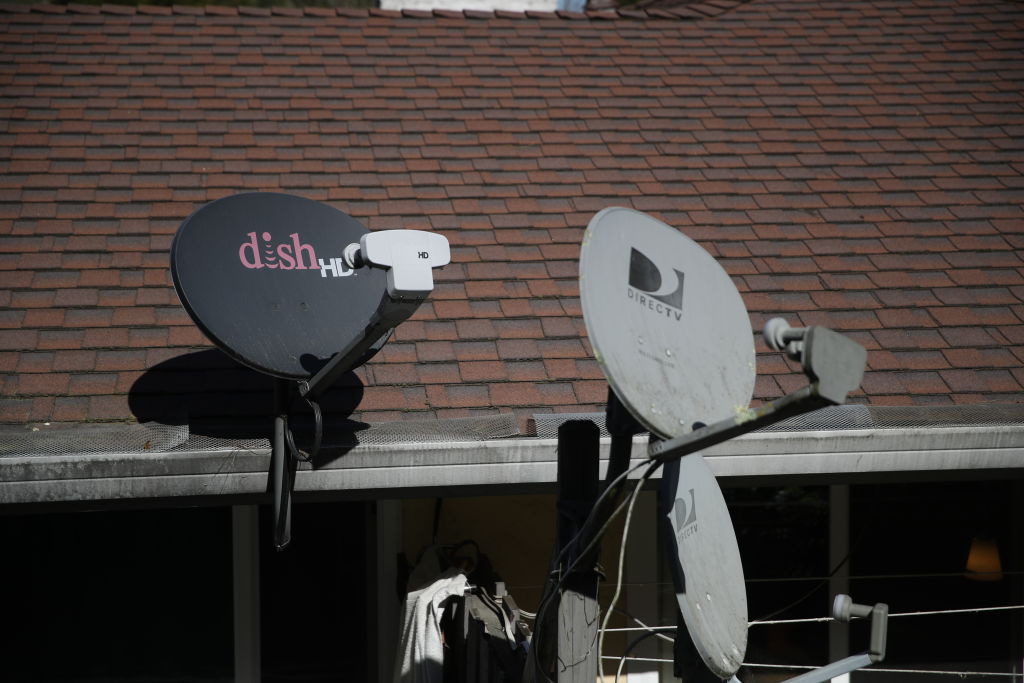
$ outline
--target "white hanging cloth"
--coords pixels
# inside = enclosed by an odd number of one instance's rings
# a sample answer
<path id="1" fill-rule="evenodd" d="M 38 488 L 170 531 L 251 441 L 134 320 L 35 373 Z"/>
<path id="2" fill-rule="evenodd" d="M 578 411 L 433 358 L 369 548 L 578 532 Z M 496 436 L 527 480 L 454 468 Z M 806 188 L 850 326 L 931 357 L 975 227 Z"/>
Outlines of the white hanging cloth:
<path id="1" fill-rule="evenodd" d="M 440 625 L 448 598 L 464 595 L 467 584 L 466 575 L 456 568 L 451 568 L 424 588 L 408 593 L 405 601 L 403 625 L 396 654 L 393 683 L 443 683 L 443 645 Z"/>

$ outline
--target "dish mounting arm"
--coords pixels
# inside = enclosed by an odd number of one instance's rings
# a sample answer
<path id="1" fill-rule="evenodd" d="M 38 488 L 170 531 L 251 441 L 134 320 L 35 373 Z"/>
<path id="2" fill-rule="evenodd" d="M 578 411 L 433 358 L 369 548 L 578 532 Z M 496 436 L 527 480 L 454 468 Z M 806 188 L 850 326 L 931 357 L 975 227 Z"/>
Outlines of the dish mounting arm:
<path id="1" fill-rule="evenodd" d="M 393 328 L 410 317 L 418 308 L 422 300 L 406 300 L 396 301 L 387 295 L 369 320 L 362 334 L 333 356 L 324 367 L 309 380 L 299 382 L 299 392 L 302 397 L 314 400 L 330 387 L 341 375 L 354 368 L 359 359 L 381 338 Z"/>
<path id="2" fill-rule="evenodd" d="M 848 393 L 856 389 L 862 379 L 867 357 L 867 351 L 853 340 L 825 327 L 792 328 L 782 318 L 773 318 L 766 323 L 763 336 L 769 347 L 775 350 L 784 350 L 789 357 L 800 362 L 804 372 L 813 381 L 809 386 L 759 407 L 738 409 L 735 416 L 668 440 L 652 443 L 648 451 L 652 457 L 662 460 L 676 459 L 770 424 L 826 406 L 842 404 Z"/>
<path id="3" fill-rule="evenodd" d="M 362 334 L 333 356 L 323 368 L 309 380 L 300 383 L 300 394 L 306 398 L 314 399 L 325 391 L 342 374 L 353 368 L 358 360 L 385 334 L 412 315 L 433 289 L 433 269 L 450 263 L 450 249 L 447 239 L 440 234 L 414 230 L 386 230 L 366 234 L 356 243 L 350 244 L 344 251 L 345 264 L 354 269 L 366 266 L 385 269 L 387 276 L 387 293 L 368 322 Z"/>
<path id="4" fill-rule="evenodd" d="M 343 374 L 353 368 L 369 349 L 392 329 L 412 315 L 433 289 L 433 270 L 450 263 L 450 249 L 447 239 L 440 234 L 414 230 L 386 230 L 366 234 L 356 243 L 350 244 L 344 251 L 345 262 L 350 268 L 373 267 L 387 269 L 387 291 L 361 334 L 338 352 L 309 380 L 299 382 L 299 395 L 313 402 Z M 272 456 L 272 470 L 274 505 L 274 545 L 282 551 L 291 541 L 291 492 L 294 484 L 285 441 L 287 418 L 284 395 L 288 391 L 282 380 L 275 385 L 277 411 Z"/>
<path id="5" fill-rule="evenodd" d="M 785 683 L 824 683 L 842 675 L 884 660 L 887 640 L 888 605 L 880 602 L 872 606 L 853 603 L 849 595 L 838 594 L 835 598 L 833 605 L 833 616 L 837 621 L 848 622 L 855 618 L 871 618 L 869 648 L 867 652 L 849 656 L 790 679 Z"/>
<path id="6" fill-rule="evenodd" d="M 872 606 L 855 604 L 848 595 L 837 594 L 833 604 L 833 618 L 839 621 L 848 623 L 854 618 L 871 618 L 869 647 L 868 651 L 855 655 L 849 656 L 787 680 L 784 683 L 826 683 L 843 675 L 884 660 L 886 647 L 888 615 L 888 605 L 880 602 Z M 727 683 L 741 683 L 734 675 Z"/>

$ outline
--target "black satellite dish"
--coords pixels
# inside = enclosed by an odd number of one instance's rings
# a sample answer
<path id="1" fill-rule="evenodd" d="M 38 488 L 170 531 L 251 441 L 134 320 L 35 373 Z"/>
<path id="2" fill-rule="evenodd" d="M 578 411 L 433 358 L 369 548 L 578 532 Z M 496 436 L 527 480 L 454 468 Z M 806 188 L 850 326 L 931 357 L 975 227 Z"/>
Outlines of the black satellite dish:
<path id="1" fill-rule="evenodd" d="M 179 298 L 194 322 L 215 345 L 234 359 L 258 371 L 285 379 L 308 379 L 347 342 L 362 335 L 366 325 L 386 294 L 386 275 L 382 269 L 350 268 L 344 261 L 344 250 L 370 232 L 355 219 L 325 204 L 292 195 L 273 193 L 248 193 L 226 197 L 207 204 L 188 217 L 179 228 L 171 248 L 171 273 Z"/>
<path id="2" fill-rule="evenodd" d="M 438 234 L 412 230 L 369 231 L 354 218 L 327 205 L 292 195 L 276 193 L 248 193 L 230 196 L 207 204 L 188 217 L 178 230 L 171 248 L 171 272 L 179 299 L 195 323 L 217 347 L 241 363 L 275 377 L 275 421 L 272 466 L 276 520 L 275 543 L 280 550 L 290 542 L 290 471 L 286 461 L 286 440 L 294 457 L 297 453 L 287 426 L 290 379 L 297 382 L 298 394 L 312 404 L 317 418 L 317 445 L 319 441 L 319 409 L 314 400 L 342 374 L 365 362 L 384 344 L 392 328 L 410 316 L 433 289 L 432 269 L 450 262 L 448 240 Z"/>

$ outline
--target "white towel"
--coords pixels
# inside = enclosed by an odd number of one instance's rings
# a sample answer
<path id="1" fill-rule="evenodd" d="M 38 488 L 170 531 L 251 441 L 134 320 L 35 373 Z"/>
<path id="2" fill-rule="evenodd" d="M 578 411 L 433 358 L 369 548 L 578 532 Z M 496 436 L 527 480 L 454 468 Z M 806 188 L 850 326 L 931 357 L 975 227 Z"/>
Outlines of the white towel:
<path id="1" fill-rule="evenodd" d="M 463 595 L 467 584 L 466 576 L 457 569 L 453 568 L 443 574 L 425 588 L 411 592 L 406 597 L 404 608 L 404 619 L 396 656 L 393 683 L 443 683 L 443 649 L 440 625 L 444 613 L 445 603 L 450 597 Z"/>

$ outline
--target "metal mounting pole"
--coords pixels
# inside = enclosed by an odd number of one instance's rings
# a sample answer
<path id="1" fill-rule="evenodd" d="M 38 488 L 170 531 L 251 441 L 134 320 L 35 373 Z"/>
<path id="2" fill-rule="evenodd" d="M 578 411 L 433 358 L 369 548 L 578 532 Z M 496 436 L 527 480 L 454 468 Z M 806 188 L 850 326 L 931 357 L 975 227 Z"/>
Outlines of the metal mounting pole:
<path id="1" fill-rule="evenodd" d="M 628 468 L 632 451 L 632 437 L 646 431 L 622 403 L 611 387 L 609 387 L 606 409 L 606 426 L 611 438 L 611 443 L 605 482 L 605 488 Z M 612 508 L 617 501 L 618 496 L 614 495 L 608 503 Z"/>
<path id="2" fill-rule="evenodd" d="M 598 574 L 595 568 L 596 552 L 591 552 L 566 579 L 559 599 L 556 671 L 558 683 L 593 683 L 597 675 L 596 647 L 599 623 L 599 607 L 597 599 Z M 592 421 L 572 420 L 560 426 L 558 436 L 558 542 L 560 551 L 572 540 L 587 518 L 598 495 L 599 430 Z M 567 567 L 575 561 L 583 545 L 578 544 L 568 554 L 563 565 Z"/>
<path id="3" fill-rule="evenodd" d="M 259 514 L 257 505 L 234 505 L 232 510 L 233 603 L 234 647 L 234 683 L 261 683 L 260 613 L 260 578 L 259 569 L 260 551 L 258 534 Z"/>
<path id="4" fill-rule="evenodd" d="M 288 379 L 274 378 L 274 426 L 271 469 L 274 512 L 273 541 L 276 549 L 280 551 L 287 547 L 291 539 L 291 500 L 292 486 L 291 465 L 286 445 L 285 432 L 287 428 L 287 399 L 289 387 Z"/>

